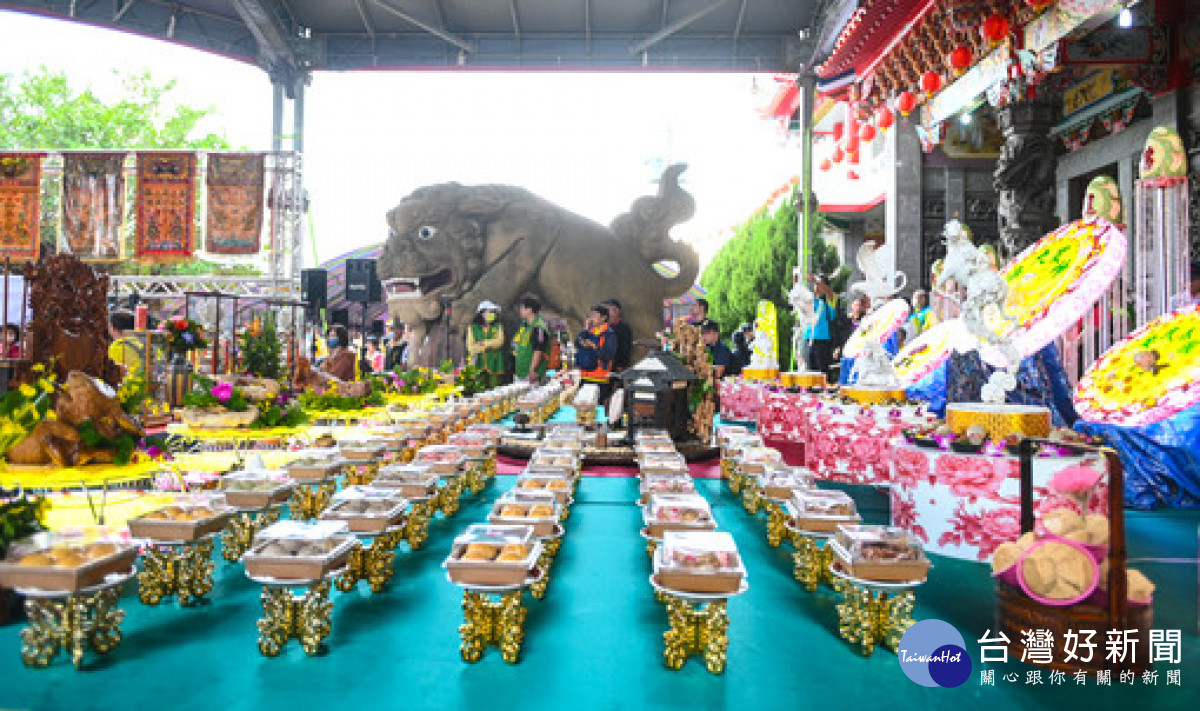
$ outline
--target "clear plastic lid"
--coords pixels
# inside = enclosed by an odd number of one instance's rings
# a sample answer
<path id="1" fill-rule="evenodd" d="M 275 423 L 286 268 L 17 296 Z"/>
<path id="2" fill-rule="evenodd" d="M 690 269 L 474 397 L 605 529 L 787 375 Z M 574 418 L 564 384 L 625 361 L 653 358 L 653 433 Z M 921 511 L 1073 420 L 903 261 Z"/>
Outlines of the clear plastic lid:
<path id="1" fill-rule="evenodd" d="M 737 437 L 749 436 L 752 434 L 747 426 L 739 425 L 730 425 L 726 424 L 717 427 L 715 432 L 716 440 L 720 445 L 726 445 L 733 439 Z"/>
<path id="2" fill-rule="evenodd" d="M 856 508 L 854 500 L 848 495 L 842 491 L 813 489 L 814 490 L 798 490 L 793 493 L 792 500 L 798 514 L 810 516 L 852 516 L 856 514 Z"/>
<path id="3" fill-rule="evenodd" d="M 341 451 L 382 451 L 388 446 L 388 442 L 384 439 L 379 437 L 360 437 L 352 439 L 341 439 L 338 444 Z"/>
<path id="4" fill-rule="evenodd" d="M 761 435 L 750 433 L 729 438 L 723 445 L 728 452 L 735 454 L 749 448 L 764 447 L 765 445 Z"/>
<path id="5" fill-rule="evenodd" d="M 899 527 L 883 525 L 850 525 L 844 524 L 838 526 L 837 542 L 854 560 L 889 561 L 909 561 L 923 559 L 923 548 L 920 542 L 906 530 Z"/>
<path id="6" fill-rule="evenodd" d="M 336 521 L 307 521 L 283 520 L 269 526 L 258 533 L 256 538 L 266 540 L 320 540 L 342 535 L 346 535 L 349 531 L 347 523 Z"/>
<path id="7" fill-rule="evenodd" d="M 447 444 L 443 445 L 428 445 L 423 447 L 417 451 L 414 461 L 420 463 L 426 462 L 433 463 L 462 463 L 466 459 L 465 455 L 457 446 Z"/>
<path id="8" fill-rule="evenodd" d="M 548 437 L 561 438 L 568 438 L 578 440 L 583 440 L 586 436 L 586 431 L 583 427 L 576 425 L 558 425 L 549 430 Z"/>
<path id="9" fill-rule="evenodd" d="M 549 520 L 558 521 L 560 513 L 558 503 L 553 500 L 535 500 L 509 496 L 499 498 L 494 504 L 492 511 L 493 516 L 504 518 L 538 520 Z"/>
<path id="10" fill-rule="evenodd" d="M 638 440 L 635 445 L 635 452 L 639 454 L 659 452 L 676 452 L 677 450 L 674 442 L 670 440 L 651 439 L 649 440 Z"/>
<path id="11" fill-rule="evenodd" d="M 644 493 L 696 493 L 694 481 L 689 475 L 663 474 L 650 474 L 643 477 L 640 490 Z"/>
<path id="12" fill-rule="evenodd" d="M 538 474 L 524 473 L 518 476 L 515 484 L 516 488 L 528 490 L 543 490 L 557 493 L 570 491 L 571 487 L 570 481 L 564 477 L 545 474 Z"/>
<path id="13" fill-rule="evenodd" d="M 734 571 L 743 569 L 734 539 L 729 533 L 713 531 L 666 531 L 663 535 L 663 561 L 666 565 L 694 570 L 700 572 Z"/>
<path id="14" fill-rule="evenodd" d="M 769 465 L 776 466 L 784 466 L 785 464 L 782 455 L 778 450 L 768 447 L 757 447 L 748 447 L 741 449 L 739 458 L 743 465 L 748 465 L 765 466 Z"/>
<path id="15" fill-rule="evenodd" d="M 662 494 L 652 494 L 649 500 L 649 512 L 651 519 L 662 522 L 675 523 L 704 523 L 712 520 L 710 506 L 705 498 L 696 494 Z"/>
<path id="16" fill-rule="evenodd" d="M 673 445 L 673 441 L 669 433 L 665 429 L 647 428 L 637 429 L 635 436 L 635 443 L 662 442 L 667 442 Z"/>
<path id="17" fill-rule="evenodd" d="M 379 470 L 377 478 L 384 478 L 402 480 L 422 481 L 426 480 L 434 475 L 431 465 L 427 463 L 421 463 L 414 462 L 410 463 L 385 466 Z"/>
<path id="18" fill-rule="evenodd" d="M 221 488 L 225 491 L 270 491 L 294 482 L 287 475 L 286 470 L 257 470 L 253 471 L 239 471 L 226 474 L 221 477 Z"/>
<path id="19" fill-rule="evenodd" d="M 465 431 L 451 434 L 446 443 L 451 446 L 473 448 L 486 448 L 494 445 L 494 439 L 482 433 L 467 430 Z"/>
<path id="20" fill-rule="evenodd" d="M 560 468 L 574 470 L 578 464 L 579 457 L 578 452 L 566 449 L 542 447 L 534 451 L 529 461 L 530 466 Z"/>
<path id="21" fill-rule="evenodd" d="M 667 471 L 685 473 L 689 470 L 685 458 L 680 453 L 673 452 L 652 452 L 644 453 L 639 456 L 639 467 L 644 471 Z"/>
<path id="22" fill-rule="evenodd" d="M 533 527 L 521 525 L 472 524 L 453 541 L 457 545 L 467 545 L 478 543 L 502 546 L 512 544 L 529 544 L 533 537 Z"/>
<path id="23" fill-rule="evenodd" d="M 768 466 L 761 476 L 763 484 L 792 488 L 809 488 L 813 487 L 814 474 L 808 469 L 803 467 L 785 466 Z"/>
<path id="24" fill-rule="evenodd" d="M 366 485 L 350 485 L 339 491 L 332 497 L 332 501 L 381 500 L 397 502 L 405 498 L 391 488 Z"/>
<path id="25" fill-rule="evenodd" d="M 287 467 L 317 467 L 338 464 L 341 460 L 341 454 L 338 448 L 310 448 L 289 453 Z"/>

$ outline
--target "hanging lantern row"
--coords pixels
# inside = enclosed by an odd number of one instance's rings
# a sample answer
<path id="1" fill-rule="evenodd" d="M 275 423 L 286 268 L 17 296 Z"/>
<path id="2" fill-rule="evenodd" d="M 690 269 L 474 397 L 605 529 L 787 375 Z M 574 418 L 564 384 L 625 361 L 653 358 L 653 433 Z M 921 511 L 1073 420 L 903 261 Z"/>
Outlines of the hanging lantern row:
<path id="1" fill-rule="evenodd" d="M 1010 28 L 1010 24 L 1007 18 L 997 12 L 985 18 L 980 27 L 980 31 L 983 38 L 992 48 L 1000 43 L 1008 35 Z"/>
<path id="2" fill-rule="evenodd" d="M 971 65 L 973 61 L 973 53 L 970 47 L 964 44 L 960 44 L 953 49 L 949 54 L 947 58 L 947 63 L 952 70 L 957 75 L 962 75 Z"/>

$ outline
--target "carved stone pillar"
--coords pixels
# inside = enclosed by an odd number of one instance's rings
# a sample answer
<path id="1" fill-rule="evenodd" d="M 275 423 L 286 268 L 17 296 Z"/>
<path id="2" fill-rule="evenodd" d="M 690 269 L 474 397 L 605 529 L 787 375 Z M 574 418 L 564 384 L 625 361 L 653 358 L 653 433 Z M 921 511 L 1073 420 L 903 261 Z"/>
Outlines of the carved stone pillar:
<path id="1" fill-rule="evenodd" d="M 1000 237 L 1005 250 L 1004 258 L 1011 258 L 1059 225 L 1055 213 L 1055 187 L 1056 151 L 1054 141 L 1047 135 L 1054 119 L 1054 105 L 1044 99 L 1009 104 L 997 111 L 999 125 L 1005 138 L 992 183 L 998 194 L 998 216 Z"/>

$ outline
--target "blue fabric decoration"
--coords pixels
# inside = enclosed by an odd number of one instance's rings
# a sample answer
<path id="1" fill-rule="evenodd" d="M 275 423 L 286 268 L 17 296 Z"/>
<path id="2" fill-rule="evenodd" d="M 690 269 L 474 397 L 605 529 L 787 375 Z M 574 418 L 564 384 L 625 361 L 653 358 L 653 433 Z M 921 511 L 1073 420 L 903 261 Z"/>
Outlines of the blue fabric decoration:
<path id="1" fill-rule="evenodd" d="M 908 396 L 910 400 L 920 401 L 928 404 L 928 409 L 939 417 L 944 418 L 946 413 L 947 395 L 947 380 L 949 368 L 949 363 L 943 363 L 931 374 L 908 389 Z"/>
<path id="2" fill-rule="evenodd" d="M 1164 507 L 1179 508 L 1200 508 L 1200 404 L 1155 424 L 1141 427 L 1124 427 L 1085 421 L 1078 422 L 1074 428 L 1084 433 L 1101 438 L 1119 452 L 1124 468 L 1124 494 L 1126 507 L 1148 509 Z"/>
<path id="3" fill-rule="evenodd" d="M 1009 403 L 1043 406 L 1051 411 L 1052 422 L 1058 426 L 1070 426 L 1078 419 L 1070 394 L 1070 388 L 1054 345 L 1050 344 L 1034 355 L 1023 360 L 1017 372 L 1017 387 L 1008 396 Z M 995 369 L 983 362 L 976 351 L 963 354 L 953 353 L 949 359 L 946 402 L 981 402 L 981 389 Z"/>

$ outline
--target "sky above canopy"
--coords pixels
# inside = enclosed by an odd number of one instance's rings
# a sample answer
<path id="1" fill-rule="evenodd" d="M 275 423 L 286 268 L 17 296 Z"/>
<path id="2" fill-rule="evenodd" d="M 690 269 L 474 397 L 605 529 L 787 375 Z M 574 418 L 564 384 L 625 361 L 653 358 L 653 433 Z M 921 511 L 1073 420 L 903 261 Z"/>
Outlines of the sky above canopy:
<path id="1" fill-rule="evenodd" d="M 386 238 L 385 212 L 419 186 L 445 182 L 516 184 L 604 225 L 626 210 L 636 197 L 654 192 L 661 169 L 675 161 L 690 164 L 681 182 L 697 201 L 696 217 L 674 229 L 674 237 L 696 242 L 704 262 L 714 254 L 721 236 L 756 210 L 799 169 L 800 153 L 795 140 L 786 140 L 778 124 L 760 116 L 776 89 L 772 76 L 743 74 L 498 72 L 479 71 L 316 73 L 306 95 L 305 180 L 310 195 L 317 256 L 321 261 Z M 255 150 L 270 149 L 271 88 L 265 72 L 242 63 L 152 39 L 66 22 L 0 11 L 0 73 L 19 73 L 42 66 L 66 72 L 76 88 L 90 87 L 106 99 L 120 95 L 115 71 L 136 72 L 149 68 L 157 80 L 179 79 L 176 100 L 192 105 L 217 107 L 209 129 L 224 134 L 234 147 Z M 306 234 L 304 262 L 313 264 L 312 241 Z M 290 134 L 290 109 L 284 131 Z"/>

